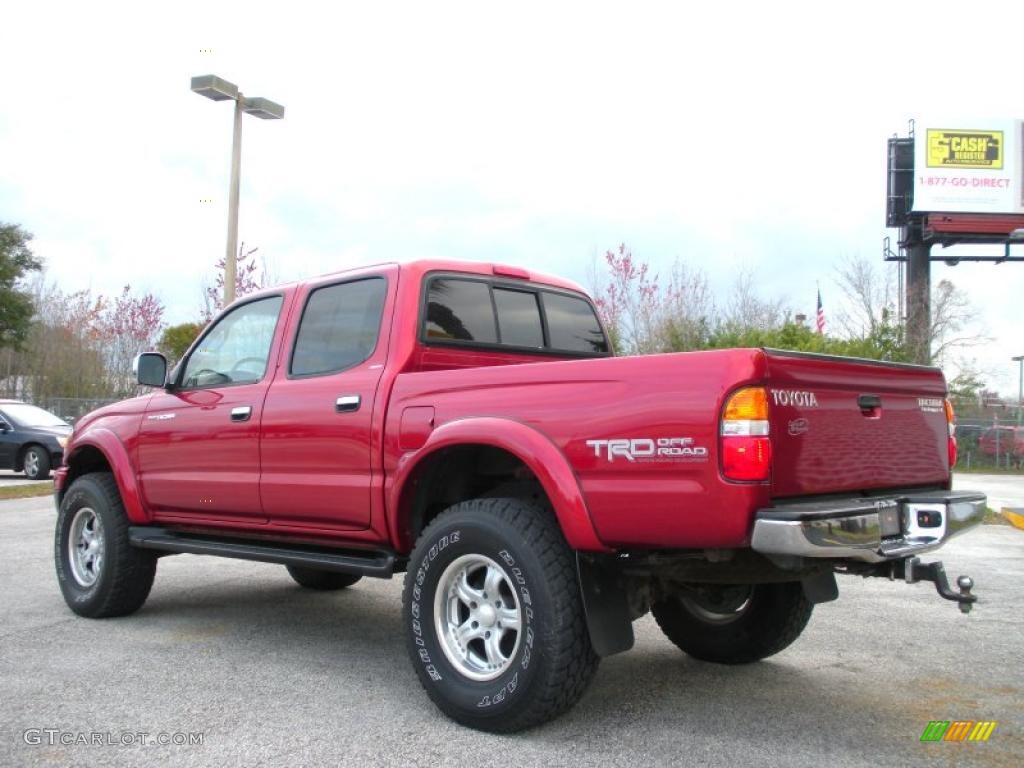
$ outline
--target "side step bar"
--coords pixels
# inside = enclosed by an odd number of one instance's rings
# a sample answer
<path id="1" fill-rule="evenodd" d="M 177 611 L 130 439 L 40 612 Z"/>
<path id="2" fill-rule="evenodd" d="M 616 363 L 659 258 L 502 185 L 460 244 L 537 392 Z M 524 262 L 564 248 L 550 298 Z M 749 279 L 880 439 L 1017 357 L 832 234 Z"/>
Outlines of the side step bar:
<path id="1" fill-rule="evenodd" d="M 130 526 L 129 531 L 129 542 L 136 547 L 172 553 L 185 553 L 217 556 L 297 566 L 320 570 L 356 574 L 380 578 L 391 578 L 395 571 L 396 557 L 394 553 L 386 550 L 345 550 L 306 544 L 294 544 L 276 541 L 268 542 L 256 540 L 185 533 L 152 526 Z"/>

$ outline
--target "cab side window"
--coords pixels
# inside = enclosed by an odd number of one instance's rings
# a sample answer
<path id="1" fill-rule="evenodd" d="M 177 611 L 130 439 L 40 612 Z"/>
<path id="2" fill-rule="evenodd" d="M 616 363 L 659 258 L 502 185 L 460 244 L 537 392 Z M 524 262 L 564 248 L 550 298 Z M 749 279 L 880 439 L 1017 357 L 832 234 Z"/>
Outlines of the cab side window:
<path id="1" fill-rule="evenodd" d="M 355 366 L 369 358 L 376 347 L 386 293 L 386 280 L 378 277 L 320 287 L 311 292 L 305 306 L 296 338 L 289 373 L 293 377 L 312 376 L 338 372 Z"/>
<path id="2" fill-rule="evenodd" d="M 259 382 L 265 374 L 271 345 L 283 300 L 281 296 L 271 296 L 241 305 L 219 319 L 188 358 L 182 378 L 182 387 L 188 389 L 207 388 Z"/>
<path id="3" fill-rule="evenodd" d="M 592 306 L 581 298 L 549 292 L 542 292 L 544 305 L 550 331 L 550 345 L 555 349 L 582 353 L 605 354 L 609 352 L 608 344 Z"/>

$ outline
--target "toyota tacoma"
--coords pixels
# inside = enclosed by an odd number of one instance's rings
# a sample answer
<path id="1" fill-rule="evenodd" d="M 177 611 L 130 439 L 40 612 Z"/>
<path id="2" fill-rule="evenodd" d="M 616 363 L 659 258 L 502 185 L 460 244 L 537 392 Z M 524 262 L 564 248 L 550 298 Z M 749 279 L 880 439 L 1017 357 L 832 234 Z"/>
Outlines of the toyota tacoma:
<path id="1" fill-rule="evenodd" d="M 135 375 L 150 393 L 98 409 L 77 423 L 55 476 L 57 578 L 72 611 L 93 618 L 131 614 L 146 602 L 160 558 L 181 552 L 283 564 L 297 584 L 313 590 L 342 590 L 365 578 L 405 574 L 402 624 L 412 665 L 431 700 L 458 723 L 493 732 L 513 732 L 551 719 L 578 701 L 603 657 L 632 647 L 632 622 L 650 611 L 669 640 L 693 658 L 724 664 L 752 663 L 786 649 L 805 629 L 815 604 L 837 598 L 837 574 L 930 582 L 965 613 L 977 599 L 967 576 L 952 589 L 939 562 L 919 558 L 982 519 L 985 496 L 950 490 L 956 447 L 944 377 L 936 368 L 761 349 L 738 349 L 616 358 L 590 298 L 574 284 L 508 266 L 423 260 L 362 268 L 261 291 L 227 306 L 172 369 L 159 353 L 140 354 Z"/>

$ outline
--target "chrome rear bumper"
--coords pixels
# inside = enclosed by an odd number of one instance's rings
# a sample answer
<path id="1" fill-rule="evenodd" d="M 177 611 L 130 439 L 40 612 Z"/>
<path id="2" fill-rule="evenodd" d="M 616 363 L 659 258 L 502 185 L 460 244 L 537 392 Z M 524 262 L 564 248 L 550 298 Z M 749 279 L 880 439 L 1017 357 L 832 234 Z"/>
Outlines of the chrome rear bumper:
<path id="1" fill-rule="evenodd" d="M 873 563 L 906 558 L 936 549 L 950 538 L 980 523 L 985 513 L 986 496 L 975 492 L 932 491 L 898 493 L 875 497 L 779 504 L 756 513 L 751 548 L 765 555 L 844 559 Z"/>

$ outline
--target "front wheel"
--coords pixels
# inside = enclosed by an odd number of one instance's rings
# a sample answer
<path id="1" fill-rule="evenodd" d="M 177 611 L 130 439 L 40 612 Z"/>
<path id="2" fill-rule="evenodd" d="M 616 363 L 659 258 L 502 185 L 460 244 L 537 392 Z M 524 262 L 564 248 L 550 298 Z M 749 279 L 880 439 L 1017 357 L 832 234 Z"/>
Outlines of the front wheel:
<path id="1" fill-rule="evenodd" d="M 361 576 L 357 574 L 352 574 L 319 570 L 297 566 L 287 565 L 286 569 L 295 582 L 304 588 L 322 591 L 332 591 L 347 588 L 360 581 Z"/>
<path id="2" fill-rule="evenodd" d="M 426 693 L 445 714 L 465 726 L 496 733 L 509 733 L 546 722 L 568 709 L 581 697 L 600 662 L 591 645 L 583 611 L 573 555 L 549 512 L 529 502 L 507 498 L 488 498 L 459 503 L 441 514 L 423 532 L 410 558 L 403 596 L 403 615 L 410 657 Z"/>
<path id="3" fill-rule="evenodd" d="M 77 615 L 94 618 L 128 615 L 140 608 L 147 598 L 154 580 L 157 560 L 155 553 L 133 547 L 129 542 L 128 523 L 116 482 L 110 473 L 92 473 L 80 477 L 74 481 L 65 494 L 58 514 L 55 535 L 55 563 L 58 582 L 66 603 Z"/>
<path id="4" fill-rule="evenodd" d="M 704 585 L 694 587 L 653 604 L 652 613 L 667 638 L 688 655 L 701 660 L 725 664 L 741 664 L 753 662 L 778 653 L 795 641 L 807 625 L 814 606 L 805 596 L 800 582 L 735 586 Z"/>

